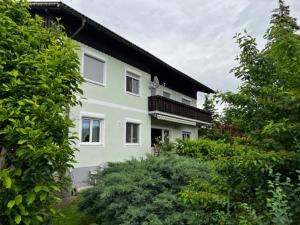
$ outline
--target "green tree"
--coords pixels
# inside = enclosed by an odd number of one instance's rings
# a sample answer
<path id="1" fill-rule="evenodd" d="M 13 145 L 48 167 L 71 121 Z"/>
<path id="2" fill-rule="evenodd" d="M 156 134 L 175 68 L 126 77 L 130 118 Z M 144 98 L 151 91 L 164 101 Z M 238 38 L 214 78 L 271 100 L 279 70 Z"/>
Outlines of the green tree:
<path id="1" fill-rule="evenodd" d="M 241 51 L 237 59 L 239 64 L 232 71 L 236 77 L 243 81 L 238 93 L 226 93 L 220 96 L 230 105 L 225 111 L 225 117 L 227 122 L 231 124 L 236 125 L 245 132 L 252 135 L 252 137 L 264 144 L 266 148 L 277 149 L 283 148 L 291 150 L 299 150 L 300 128 L 300 41 L 300 36 L 295 32 L 299 31 L 299 27 L 296 22 L 296 19 L 290 16 L 289 7 L 285 5 L 283 0 L 279 0 L 279 7 L 273 11 L 272 17 L 270 23 L 270 27 L 263 38 L 267 41 L 265 46 L 261 51 L 257 47 L 256 40 L 246 33 L 243 35 L 239 34 L 235 37 L 240 47 Z"/>
<path id="2" fill-rule="evenodd" d="M 19 224 L 47 224 L 47 220 L 54 211 L 53 206 L 58 201 L 57 194 L 66 184 L 67 180 L 65 176 L 74 161 L 74 149 L 72 145 L 74 138 L 69 132 L 69 127 L 73 125 L 68 116 L 69 107 L 78 104 L 76 93 L 81 93 L 79 86 L 82 81 L 79 71 L 79 60 L 73 43 L 65 34 L 62 27 L 57 23 L 53 24 L 51 28 L 43 28 L 43 20 L 38 17 L 32 18 L 28 10 L 28 2 L 20 0 L 0 0 L 0 154 L 0 225 Z"/>
<path id="3" fill-rule="evenodd" d="M 202 125 L 198 130 L 198 136 L 201 138 L 206 138 L 214 140 L 223 140 L 228 142 L 232 142 L 234 137 L 239 135 L 239 130 L 235 127 L 231 126 L 231 125 L 226 123 L 226 121 L 223 121 L 223 116 L 218 113 L 217 109 L 216 104 L 218 104 L 218 94 L 216 94 L 210 97 L 206 94 L 205 99 L 203 106 L 204 110 L 205 110 L 211 113 L 212 119 L 212 123 L 209 125 Z"/>
<path id="4" fill-rule="evenodd" d="M 213 114 L 214 113 L 216 113 L 216 109 L 214 99 L 209 97 L 208 95 L 205 95 L 205 100 L 203 104 L 203 109 Z"/>

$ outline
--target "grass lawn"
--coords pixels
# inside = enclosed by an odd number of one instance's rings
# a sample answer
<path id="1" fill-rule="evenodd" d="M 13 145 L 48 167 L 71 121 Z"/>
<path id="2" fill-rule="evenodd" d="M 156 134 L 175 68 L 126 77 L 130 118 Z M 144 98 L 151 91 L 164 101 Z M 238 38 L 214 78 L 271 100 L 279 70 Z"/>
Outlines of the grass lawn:
<path id="1" fill-rule="evenodd" d="M 92 217 L 86 215 L 81 213 L 77 210 L 77 202 L 79 202 L 75 199 L 66 204 L 61 207 L 61 212 L 64 216 L 65 217 L 60 217 L 55 219 L 53 224 L 56 225 L 89 225 L 95 223 L 95 222 Z"/>

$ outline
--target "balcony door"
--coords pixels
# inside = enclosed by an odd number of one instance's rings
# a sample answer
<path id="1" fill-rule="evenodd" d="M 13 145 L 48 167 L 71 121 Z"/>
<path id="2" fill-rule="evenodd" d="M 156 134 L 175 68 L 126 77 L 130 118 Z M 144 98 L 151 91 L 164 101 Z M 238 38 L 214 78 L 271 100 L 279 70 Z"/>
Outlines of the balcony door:
<path id="1" fill-rule="evenodd" d="M 169 130 L 165 129 L 151 128 L 151 146 L 154 146 L 154 144 L 159 144 L 157 143 L 161 141 L 164 142 L 169 142 Z"/>

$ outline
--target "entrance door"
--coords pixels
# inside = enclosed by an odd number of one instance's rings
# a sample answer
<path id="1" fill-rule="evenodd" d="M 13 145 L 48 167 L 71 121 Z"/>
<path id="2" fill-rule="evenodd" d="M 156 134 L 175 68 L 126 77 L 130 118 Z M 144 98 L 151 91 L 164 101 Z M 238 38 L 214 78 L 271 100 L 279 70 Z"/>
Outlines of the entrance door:
<path id="1" fill-rule="evenodd" d="M 162 140 L 162 129 L 152 128 L 151 129 L 151 146 L 154 146 L 154 144 L 158 144 L 158 142 Z"/>
<path id="2" fill-rule="evenodd" d="M 155 128 L 151 128 L 151 146 L 154 146 L 154 144 L 158 144 L 159 141 L 167 142 L 168 144 L 169 140 L 169 130 Z"/>

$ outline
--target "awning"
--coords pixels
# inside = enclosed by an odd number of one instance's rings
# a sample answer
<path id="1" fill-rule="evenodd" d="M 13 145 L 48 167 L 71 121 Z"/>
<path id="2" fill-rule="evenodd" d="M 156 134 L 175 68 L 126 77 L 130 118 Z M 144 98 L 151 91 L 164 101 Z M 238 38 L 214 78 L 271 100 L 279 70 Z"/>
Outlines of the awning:
<path id="1" fill-rule="evenodd" d="M 159 111 L 150 111 L 149 114 L 158 119 L 161 120 L 177 123 L 184 124 L 192 126 L 203 125 L 209 125 L 212 124 L 204 121 L 196 120 L 184 117 L 171 114 Z"/>
<path id="2" fill-rule="evenodd" d="M 172 122 L 184 124 L 194 126 L 196 126 L 196 122 L 190 121 L 185 120 L 172 117 L 168 116 L 161 115 L 157 115 L 156 118 L 160 120 L 163 120 Z"/>

